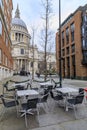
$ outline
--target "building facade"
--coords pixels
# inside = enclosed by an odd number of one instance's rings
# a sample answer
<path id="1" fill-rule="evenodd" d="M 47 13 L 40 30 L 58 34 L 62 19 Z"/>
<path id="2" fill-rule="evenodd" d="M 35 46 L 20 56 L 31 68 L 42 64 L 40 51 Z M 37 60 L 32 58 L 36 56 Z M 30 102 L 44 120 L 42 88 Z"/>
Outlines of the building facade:
<path id="1" fill-rule="evenodd" d="M 6 77 L 7 77 L 11 76 L 13 71 L 12 72 L 13 68 L 13 62 L 11 54 L 11 45 L 12 45 L 10 37 L 11 25 L 10 27 L 11 23 L 12 15 L 12 11 L 13 7 L 12 0 L 0 0 L 0 80 Z"/>
<path id="2" fill-rule="evenodd" d="M 31 37 L 28 31 L 27 27 L 25 23 L 20 17 L 20 13 L 18 5 L 17 6 L 17 10 L 16 8 L 15 16 L 12 20 L 11 32 L 12 48 L 13 65 L 14 74 L 15 73 L 20 73 L 21 70 L 24 70 L 28 72 L 32 73 L 33 70 L 35 74 L 36 71 L 38 66 L 38 53 L 37 55 L 38 49 L 36 45 L 31 45 L 30 41 L 31 39 Z"/>
<path id="3" fill-rule="evenodd" d="M 62 76 L 66 78 L 72 78 L 83 79 L 87 79 L 87 5 L 83 6 L 81 6 L 73 13 L 69 15 L 61 25 L 61 56 L 62 72 Z M 59 72 L 59 40 L 59 32 L 57 32 L 56 35 L 56 61 L 57 71 Z"/>

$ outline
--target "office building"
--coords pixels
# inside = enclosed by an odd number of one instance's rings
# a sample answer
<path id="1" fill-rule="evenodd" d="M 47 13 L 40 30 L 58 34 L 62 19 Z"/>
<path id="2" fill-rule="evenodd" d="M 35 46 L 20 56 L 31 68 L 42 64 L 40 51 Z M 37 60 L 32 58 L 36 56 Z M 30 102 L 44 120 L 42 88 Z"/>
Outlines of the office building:
<path id="1" fill-rule="evenodd" d="M 83 79 L 87 79 L 87 3 L 86 5 L 78 7 L 77 10 L 68 16 L 61 25 L 61 58 L 62 76 L 66 78 L 70 78 Z M 57 71 L 59 74 L 59 61 L 60 57 L 59 56 L 59 32 L 57 32 L 56 35 L 56 59 Z"/>
<path id="2" fill-rule="evenodd" d="M 13 7 L 12 0 L 0 0 L 0 80 L 3 78 L 11 76 L 13 71 L 12 72 L 13 68 L 13 62 L 11 54 L 11 46 L 12 42 L 11 44 L 10 33 L 11 27 L 12 11 Z"/>

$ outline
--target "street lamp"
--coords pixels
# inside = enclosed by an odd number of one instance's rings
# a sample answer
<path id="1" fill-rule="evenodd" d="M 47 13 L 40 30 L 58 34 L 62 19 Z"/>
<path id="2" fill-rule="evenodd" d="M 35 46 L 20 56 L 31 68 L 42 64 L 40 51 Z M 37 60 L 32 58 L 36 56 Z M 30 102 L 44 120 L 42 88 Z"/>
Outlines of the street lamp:
<path id="1" fill-rule="evenodd" d="M 61 54 L 61 0 L 59 0 L 59 35 L 58 33 L 59 37 L 59 77 L 60 87 L 62 87 L 62 69 L 61 64 L 62 66 L 61 61 L 62 61 Z"/>
<path id="2" fill-rule="evenodd" d="M 33 55 L 32 68 L 32 79 L 34 79 L 34 29 L 31 30 L 33 30 L 32 43 L 32 49 Z"/>

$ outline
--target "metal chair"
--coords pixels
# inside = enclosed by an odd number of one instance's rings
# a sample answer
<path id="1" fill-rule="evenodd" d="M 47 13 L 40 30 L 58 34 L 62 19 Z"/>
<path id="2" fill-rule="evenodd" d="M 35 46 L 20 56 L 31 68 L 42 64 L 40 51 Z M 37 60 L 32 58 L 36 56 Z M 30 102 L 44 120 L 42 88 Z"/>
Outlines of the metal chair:
<path id="1" fill-rule="evenodd" d="M 84 94 L 84 88 L 79 88 L 79 94 Z"/>
<path id="2" fill-rule="evenodd" d="M 37 108 L 38 98 L 34 98 L 36 99 L 28 99 L 26 103 L 21 104 L 22 109 L 20 110 L 21 114 L 22 112 L 21 117 L 25 116 L 25 122 L 26 128 L 28 126 L 27 121 L 27 114 L 33 114 L 31 115 L 35 114 L 31 112 L 34 110 L 36 110 L 39 116 L 38 106 Z"/>
<path id="3" fill-rule="evenodd" d="M 82 104 L 83 103 L 84 95 L 85 94 L 78 94 L 78 95 L 72 98 L 67 99 L 66 106 L 68 111 L 68 108 L 73 108 L 74 109 L 75 119 L 76 117 L 76 110 L 77 106 Z"/>
<path id="4" fill-rule="evenodd" d="M 59 87 L 60 82 L 58 80 L 57 83 L 54 79 L 50 80 L 52 81 L 54 85 L 53 84 L 54 88 L 53 86 L 54 90 L 55 88 L 59 88 L 60 86 Z"/>
<path id="5" fill-rule="evenodd" d="M 2 114 L 5 113 L 5 109 L 8 108 L 16 107 L 16 111 L 17 109 L 17 105 L 19 105 L 19 104 L 18 100 L 14 99 L 12 99 L 4 95 L 0 95 L 0 97 L 4 106 L 4 108 Z M 18 115 L 18 110 L 17 113 Z"/>
<path id="6" fill-rule="evenodd" d="M 49 90 L 45 89 L 44 90 L 44 94 L 39 97 L 38 100 L 38 104 L 40 104 L 40 103 L 44 105 L 44 108 L 46 104 L 48 108 L 47 100 L 49 95 Z"/>
<path id="7" fill-rule="evenodd" d="M 9 81 L 5 81 L 7 82 L 3 84 L 3 95 L 6 91 L 7 92 L 15 91 L 15 88 L 9 87 Z"/>
<path id="8" fill-rule="evenodd" d="M 50 91 L 50 94 L 53 100 L 56 100 L 54 101 L 58 102 L 64 99 L 62 93 L 56 93 L 56 95 L 54 95 L 53 91 Z"/>

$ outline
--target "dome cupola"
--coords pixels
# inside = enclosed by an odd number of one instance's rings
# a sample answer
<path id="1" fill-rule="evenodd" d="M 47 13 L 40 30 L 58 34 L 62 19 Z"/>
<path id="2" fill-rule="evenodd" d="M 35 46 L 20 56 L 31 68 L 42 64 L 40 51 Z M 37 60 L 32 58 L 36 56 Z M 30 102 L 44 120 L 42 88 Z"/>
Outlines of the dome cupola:
<path id="1" fill-rule="evenodd" d="M 20 13 L 18 5 L 17 6 L 17 10 L 16 8 L 15 16 L 12 20 L 12 26 L 15 25 L 20 26 L 26 29 L 27 31 L 27 27 L 25 23 L 20 17 Z"/>

